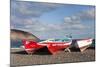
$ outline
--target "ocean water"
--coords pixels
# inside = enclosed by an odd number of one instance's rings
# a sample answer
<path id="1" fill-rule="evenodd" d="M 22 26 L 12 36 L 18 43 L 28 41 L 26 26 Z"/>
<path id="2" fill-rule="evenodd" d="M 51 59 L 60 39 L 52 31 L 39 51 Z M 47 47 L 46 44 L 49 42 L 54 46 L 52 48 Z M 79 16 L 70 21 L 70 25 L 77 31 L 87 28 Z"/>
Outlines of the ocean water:
<path id="1" fill-rule="evenodd" d="M 22 40 L 12 40 L 10 41 L 11 47 L 12 48 L 20 48 L 20 46 L 24 45 L 22 44 Z M 91 43 L 91 47 L 95 47 L 95 40 L 94 38 L 92 45 Z M 75 45 L 73 44 L 78 40 L 73 39 L 75 40 L 73 40 L 71 45 Z M 43 41 L 42 39 L 41 41 Z"/>

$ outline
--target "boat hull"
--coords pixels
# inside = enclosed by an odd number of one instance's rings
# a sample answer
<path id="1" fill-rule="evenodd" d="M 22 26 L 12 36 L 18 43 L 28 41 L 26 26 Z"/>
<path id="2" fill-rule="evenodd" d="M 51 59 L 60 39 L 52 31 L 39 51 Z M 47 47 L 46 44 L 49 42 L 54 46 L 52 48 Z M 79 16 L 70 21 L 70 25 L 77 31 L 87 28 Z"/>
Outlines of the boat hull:
<path id="1" fill-rule="evenodd" d="M 23 43 L 25 51 L 29 54 L 31 54 L 35 52 L 37 50 L 44 47 L 43 45 L 40 45 L 33 41 L 30 41 L 24 40 Z"/>
<path id="2" fill-rule="evenodd" d="M 90 38 L 89 39 L 77 40 L 77 46 L 80 50 L 81 52 L 88 48 L 92 43 L 92 40 L 94 39 Z"/>
<path id="3" fill-rule="evenodd" d="M 71 44 L 71 42 L 49 42 L 44 44 L 47 44 L 47 47 L 49 51 L 53 54 L 55 54 L 63 49 L 68 48 Z"/>
<path id="4" fill-rule="evenodd" d="M 51 53 L 54 54 L 55 54 L 59 51 L 63 49 L 68 48 L 71 44 L 71 42 L 47 42 L 39 43 L 32 41 L 23 41 L 23 43 L 25 47 L 25 51 L 28 53 L 33 53 L 37 50 L 46 46 Z"/>

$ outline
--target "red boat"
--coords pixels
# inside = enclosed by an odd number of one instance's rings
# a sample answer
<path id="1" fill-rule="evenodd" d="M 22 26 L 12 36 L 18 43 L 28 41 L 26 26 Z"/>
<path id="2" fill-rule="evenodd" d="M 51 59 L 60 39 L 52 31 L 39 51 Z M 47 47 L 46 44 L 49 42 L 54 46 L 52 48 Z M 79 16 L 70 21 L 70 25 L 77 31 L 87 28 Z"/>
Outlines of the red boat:
<path id="1" fill-rule="evenodd" d="M 57 54 L 55 53 L 63 49 L 67 48 L 71 45 L 72 41 L 71 38 L 66 38 L 68 39 L 51 39 L 40 42 L 29 41 L 27 40 L 23 40 L 23 42 L 25 49 L 28 54 L 33 53 L 37 50 L 46 46 L 48 49 L 52 54 Z"/>
<path id="2" fill-rule="evenodd" d="M 25 50 L 28 54 L 32 54 L 33 53 L 37 50 L 45 46 L 41 45 L 40 45 L 35 42 L 31 40 L 32 41 L 26 40 L 21 41 L 23 42 Z"/>
<path id="3" fill-rule="evenodd" d="M 71 45 L 71 42 L 67 42 L 61 43 L 62 42 L 56 43 L 52 43 L 54 42 L 50 43 L 47 43 L 50 45 L 47 45 L 47 47 L 52 54 L 56 54 L 59 50 L 67 48 Z"/>

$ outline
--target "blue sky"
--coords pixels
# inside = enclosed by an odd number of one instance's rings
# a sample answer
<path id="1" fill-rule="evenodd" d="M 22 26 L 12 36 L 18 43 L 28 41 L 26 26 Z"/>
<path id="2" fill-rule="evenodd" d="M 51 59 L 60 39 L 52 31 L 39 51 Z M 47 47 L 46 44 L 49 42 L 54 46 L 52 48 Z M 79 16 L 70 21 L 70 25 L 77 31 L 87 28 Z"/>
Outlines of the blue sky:
<path id="1" fill-rule="evenodd" d="M 94 29 L 95 23 L 95 6 L 86 5 L 82 5 L 66 4 L 49 3 L 37 2 L 25 2 L 12 0 L 11 3 L 11 29 L 17 29 L 27 31 L 32 33 L 41 39 L 56 38 L 64 38 L 66 34 L 72 34 L 73 38 L 75 39 L 86 38 L 90 37 L 94 38 L 95 32 L 95 27 Z"/>

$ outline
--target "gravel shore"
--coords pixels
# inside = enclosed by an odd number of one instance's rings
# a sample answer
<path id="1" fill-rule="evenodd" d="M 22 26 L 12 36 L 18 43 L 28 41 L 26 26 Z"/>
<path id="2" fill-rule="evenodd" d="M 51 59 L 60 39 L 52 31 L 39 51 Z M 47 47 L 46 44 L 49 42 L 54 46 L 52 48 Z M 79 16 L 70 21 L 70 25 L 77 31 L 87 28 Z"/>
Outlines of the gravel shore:
<path id="1" fill-rule="evenodd" d="M 27 54 L 24 50 L 20 49 L 11 49 L 11 58 L 10 59 L 11 63 L 11 67 L 18 66 L 23 66 L 28 65 L 26 66 L 31 65 L 36 65 L 47 64 L 51 64 L 66 63 L 71 63 L 80 62 L 84 62 L 95 61 L 95 49 L 91 48 L 88 49 L 83 52 L 75 51 L 74 51 L 70 53 L 71 52 L 67 52 L 61 51 L 59 52 L 55 55 L 50 54 L 48 50 L 47 49 L 45 50 L 40 50 L 35 53 L 32 55 L 27 55 Z"/>

